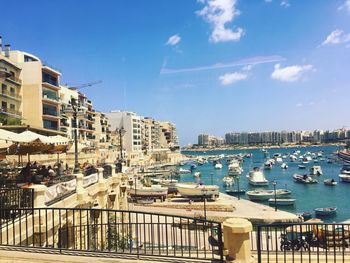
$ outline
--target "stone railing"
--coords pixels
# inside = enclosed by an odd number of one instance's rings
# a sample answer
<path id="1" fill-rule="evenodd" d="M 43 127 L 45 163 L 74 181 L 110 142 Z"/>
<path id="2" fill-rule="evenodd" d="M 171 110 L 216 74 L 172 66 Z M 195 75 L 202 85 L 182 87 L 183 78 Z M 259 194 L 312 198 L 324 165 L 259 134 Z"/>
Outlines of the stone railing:
<path id="1" fill-rule="evenodd" d="M 97 173 L 93 174 L 92 174 L 88 176 L 84 176 L 83 179 L 83 187 L 85 188 L 93 184 L 98 182 L 99 177 Z"/>
<path id="2" fill-rule="evenodd" d="M 75 192 L 77 184 L 76 181 L 76 179 L 72 179 L 72 180 L 65 182 L 61 182 L 59 183 L 46 188 L 45 193 L 45 203 L 47 204 L 56 200 L 58 200 L 70 194 Z"/>

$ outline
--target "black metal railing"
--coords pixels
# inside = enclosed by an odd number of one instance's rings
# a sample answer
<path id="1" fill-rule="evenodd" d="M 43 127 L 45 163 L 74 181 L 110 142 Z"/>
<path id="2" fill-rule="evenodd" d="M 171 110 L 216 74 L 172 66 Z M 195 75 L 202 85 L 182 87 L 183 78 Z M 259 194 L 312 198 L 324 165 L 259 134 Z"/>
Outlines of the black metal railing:
<path id="1" fill-rule="evenodd" d="M 282 262 L 303 262 L 307 263 L 316 262 L 337 262 L 341 263 L 350 262 L 350 224 L 334 223 L 295 223 L 291 224 L 256 225 L 251 233 L 251 241 L 252 249 L 256 254 L 259 263 Z"/>
<path id="2" fill-rule="evenodd" d="M 10 188 L 0 188 L 0 224 L 9 221 L 16 219 L 19 215 L 18 210 L 21 209 L 25 209 L 26 212 L 31 212 L 31 210 L 34 206 L 34 189 L 24 188 L 24 189 L 16 187 L 12 187 Z"/>
<path id="3" fill-rule="evenodd" d="M 55 249 L 60 250 L 123 254 L 130 254 L 138 256 L 147 256 L 199 259 L 203 262 L 215 260 L 223 263 L 222 231 L 220 223 L 214 221 L 168 215 L 120 210 L 92 209 L 41 208 L 31 209 L 32 213 L 27 213 L 28 209 L 18 209 L 19 218 L 0 224 L 0 246 L 8 246 Z"/>

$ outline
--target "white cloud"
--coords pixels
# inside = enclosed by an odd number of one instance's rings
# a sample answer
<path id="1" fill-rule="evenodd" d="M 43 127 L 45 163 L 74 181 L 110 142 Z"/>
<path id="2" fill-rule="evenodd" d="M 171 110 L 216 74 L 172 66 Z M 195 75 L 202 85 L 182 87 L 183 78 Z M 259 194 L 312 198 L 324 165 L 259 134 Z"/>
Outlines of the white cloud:
<path id="1" fill-rule="evenodd" d="M 323 45 L 331 45 L 345 43 L 350 42 L 350 34 L 347 34 L 343 32 L 345 31 L 338 29 L 336 29 L 328 35 L 326 39 L 322 44 Z"/>
<path id="2" fill-rule="evenodd" d="M 280 4 L 282 7 L 286 8 L 290 7 L 290 4 L 288 0 L 282 0 Z"/>
<path id="3" fill-rule="evenodd" d="M 286 82 L 293 82 L 297 81 L 307 72 L 313 69 L 313 65 L 297 65 L 281 68 L 280 64 L 276 64 L 272 73 L 271 76 L 272 79 L 278 80 Z"/>
<path id="4" fill-rule="evenodd" d="M 239 66 L 254 65 L 269 63 L 283 61 L 285 60 L 285 58 L 277 55 L 274 55 L 270 56 L 262 56 L 246 58 L 241 60 L 230 62 L 232 63 L 217 63 L 212 65 L 204 66 L 200 66 L 189 68 L 172 69 L 167 67 L 166 60 L 163 64 L 160 71 L 160 74 L 170 74 L 179 73 L 192 72 L 210 70 L 214 70 L 226 68 L 230 68 Z"/>
<path id="5" fill-rule="evenodd" d="M 177 34 L 172 36 L 171 36 L 166 43 L 166 45 L 174 46 L 178 44 L 181 40 L 181 37 Z"/>
<path id="6" fill-rule="evenodd" d="M 248 75 L 244 73 L 236 72 L 232 72 L 234 73 L 229 73 L 219 76 L 219 80 L 222 86 L 223 85 L 228 85 L 233 84 L 239 81 L 247 79 Z"/>
<path id="7" fill-rule="evenodd" d="M 350 0 L 345 0 L 343 4 L 340 6 L 339 6 L 338 10 L 343 10 L 344 9 L 348 11 L 350 14 Z"/>
<path id="8" fill-rule="evenodd" d="M 242 68 L 242 71 L 249 71 L 254 67 L 250 64 L 245 66 Z"/>
<path id="9" fill-rule="evenodd" d="M 210 37 L 210 41 L 215 43 L 229 41 L 238 41 L 243 36 L 244 32 L 243 28 L 238 27 L 235 31 L 230 28 L 226 27 L 228 23 L 232 22 L 240 13 L 236 6 L 236 0 L 201 0 L 200 3 L 205 4 L 204 8 L 197 12 L 198 15 L 201 16 L 212 26 L 213 30 Z"/>

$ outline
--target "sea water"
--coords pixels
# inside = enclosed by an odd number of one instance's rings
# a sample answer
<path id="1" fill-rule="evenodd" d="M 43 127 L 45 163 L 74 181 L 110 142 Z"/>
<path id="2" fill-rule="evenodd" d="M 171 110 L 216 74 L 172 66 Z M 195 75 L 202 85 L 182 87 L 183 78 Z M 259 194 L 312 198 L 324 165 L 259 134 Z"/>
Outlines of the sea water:
<path id="1" fill-rule="evenodd" d="M 301 151 L 299 156 L 309 152 L 314 153 L 322 151 L 325 161 L 320 161 L 315 164 L 313 160 L 306 164 L 306 169 L 302 170 L 297 167 L 301 164 L 299 159 L 295 162 L 290 162 L 289 156 L 282 161 L 289 165 L 288 169 L 281 169 L 281 163 L 276 162 L 271 170 L 262 170 L 269 181 L 269 186 L 263 187 L 253 186 L 249 185 L 246 175 L 255 167 L 259 167 L 263 169 L 263 165 L 266 160 L 264 157 L 264 152 L 259 149 L 235 150 L 221 150 L 202 152 L 196 152 L 186 151 L 181 153 L 192 155 L 211 155 L 249 153 L 253 154 L 251 158 L 244 158 L 242 165 L 244 171 L 239 180 L 239 188 L 247 191 L 257 189 L 273 189 L 272 181 L 276 181 L 276 189 L 286 188 L 292 191 L 292 195 L 288 198 L 294 198 L 296 201 L 294 206 L 280 206 L 277 208 L 294 213 L 310 212 L 314 215 L 314 208 L 333 207 L 337 207 L 337 212 L 335 216 L 321 219 L 326 222 L 339 222 L 350 219 L 350 183 L 340 182 L 338 176 L 343 163 L 338 161 L 334 161 L 334 152 L 339 148 L 335 146 L 314 146 L 312 147 L 274 148 L 268 149 L 269 156 L 272 157 L 276 153 L 283 155 L 288 153 L 292 154 L 296 149 Z M 228 188 L 223 185 L 222 178 L 228 175 L 228 166 L 226 163 L 226 158 L 222 159 L 223 168 L 220 170 L 214 168 L 213 164 L 209 162 L 201 166 L 199 164 L 196 170 L 201 172 L 201 181 L 205 184 L 214 184 L 220 186 L 220 192 L 225 193 L 226 189 L 238 189 L 237 180 L 232 188 Z M 318 184 L 303 184 L 295 182 L 292 176 L 296 173 L 301 174 L 310 174 L 309 169 L 314 165 L 320 165 L 324 175 L 312 177 L 318 180 Z M 186 182 L 195 182 L 196 180 L 192 174 L 181 175 L 181 181 Z M 326 179 L 333 179 L 339 183 L 335 186 L 327 186 L 322 182 Z M 241 198 L 248 199 L 247 195 L 241 195 Z M 328 158 L 332 158 L 332 163 L 327 162 Z M 190 168 L 188 164 L 183 168 Z M 267 201 L 261 203 L 268 205 Z"/>

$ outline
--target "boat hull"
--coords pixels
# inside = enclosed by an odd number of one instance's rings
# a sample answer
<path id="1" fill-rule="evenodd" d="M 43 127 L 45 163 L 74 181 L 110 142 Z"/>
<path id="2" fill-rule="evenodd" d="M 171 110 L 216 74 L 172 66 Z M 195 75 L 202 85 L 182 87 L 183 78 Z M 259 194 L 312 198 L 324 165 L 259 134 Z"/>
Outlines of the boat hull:
<path id="1" fill-rule="evenodd" d="M 190 186 L 183 185 L 179 184 L 177 184 L 176 187 L 181 196 L 186 197 L 210 197 L 214 196 L 219 195 L 219 187 L 217 186 L 209 186 L 211 187 L 201 185 L 195 186 L 190 185 Z"/>
<path id="2" fill-rule="evenodd" d="M 292 206 L 294 205 L 296 200 L 294 199 L 276 199 L 276 202 L 274 198 L 270 198 L 269 201 L 268 199 L 269 205 L 275 206 L 273 205 L 282 206 Z"/>

